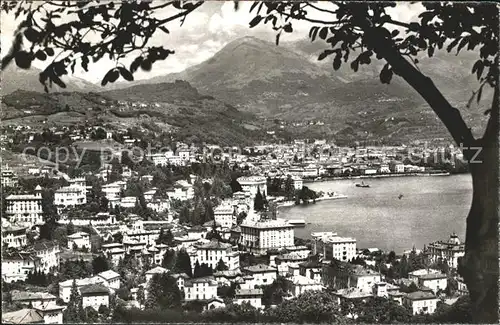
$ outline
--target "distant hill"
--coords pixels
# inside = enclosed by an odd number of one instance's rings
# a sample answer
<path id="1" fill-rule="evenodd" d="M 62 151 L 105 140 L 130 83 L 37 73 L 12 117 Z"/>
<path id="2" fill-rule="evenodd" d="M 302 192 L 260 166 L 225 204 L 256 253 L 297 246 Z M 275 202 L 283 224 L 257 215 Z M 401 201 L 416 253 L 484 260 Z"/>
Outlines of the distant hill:
<path id="1" fill-rule="evenodd" d="M 378 75 L 384 63 L 375 59 L 370 66 L 362 66 L 358 72 L 351 71 L 349 64 L 343 64 L 339 71 L 333 71 L 331 58 L 318 62 L 317 57 L 329 45 L 317 41 L 312 43 L 308 40 L 284 43 L 277 46 L 273 43 L 253 37 L 242 37 L 227 44 L 211 58 L 182 72 L 123 84 L 119 83 L 111 85 L 116 89 L 104 91 L 103 95 L 119 100 L 126 99 L 138 101 L 161 103 L 160 113 L 170 120 L 165 125 L 176 125 L 181 130 L 190 130 L 203 124 L 207 126 L 205 134 L 213 132 L 214 128 L 208 128 L 209 123 L 228 134 L 223 138 L 230 138 L 234 125 L 244 125 L 253 124 L 273 128 L 273 123 L 263 125 L 255 116 L 271 121 L 278 119 L 290 122 L 284 129 L 275 129 L 292 137 L 322 137 L 333 138 L 341 144 L 363 139 L 387 142 L 407 142 L 415 139 L 450 138 L 446 130 L 436 116 L 419 95 L 399 77 L 394 76 L 390 85 L 381 84 Z M 475 53 L 465 52 L 457 56 L 439 50 L 432 58 L 420 58 L 419 68 L 430 77 L 447 98 L 458 107 L 477 136 L 484 126 L 487 118 L 483 113 L 491 103 L 491 90 L 484 89 L 482 102 L 468 109 L 465 106 L 473 91 L 477 89 L 478 83 L 470 73 L 472 65 L 476 58 Z M 234 120 L 236 124 L 218 123 L 221 114 L 225 116 L 223 121 Z M 175 80 L 184 80 L 190 83 L 180 83 Z M 226 125 L 231 131 L 225 130 Z"/>
<path id="2" fill-rule="evenodd" d="M 44 92 L 43 86 L 39 81 L 39 73 L 42 71 L 33 67 L 31 69 L 25 70 L 19 68 L 13 63 L 6 67 L 6 69 L 1 71 L 1 91 L 2 95 L 9 94 L 17 90 L 24 90 L 40 92 Z M 65 76 L 61 78 L 66 84 L 67 87 L 63 89 L 54 84 L 50 90 L 50 92 L 70 92 L 79 91 L 96 92 L 102 89 L 98 86 L 79 78 L 71 76 Z"/>
<path id="3" fill-rule="evenodd" d="M 260 133 L 256 132 L 260 127 L 255 117 L 250 114 L 240 112 L 232 106 L 217 100 L 210 96 L 201 95 L 187 82 L 172 83 L 153 85 L 139 85 L 132 93 L 130 89 L 101 93 L 88 93 L 72 92 L 47 94 L 28 91 L 16 91 L 3 97 L 2 121 L 4 125 L 14 124 L 29 125 L 36 129 L 57 125 L 75 126 L 84 125 L 106 125 L 116 129 L 126 129 L 132 127 L 137 127 L 158 133 L 169 131 L 179 139 L 189 141 L 197 141 L 225 145 L 248 144 L 259 139 Z M 142 106 L 120 105 L 118 101 L 127 101 L 148 103 Z"/>

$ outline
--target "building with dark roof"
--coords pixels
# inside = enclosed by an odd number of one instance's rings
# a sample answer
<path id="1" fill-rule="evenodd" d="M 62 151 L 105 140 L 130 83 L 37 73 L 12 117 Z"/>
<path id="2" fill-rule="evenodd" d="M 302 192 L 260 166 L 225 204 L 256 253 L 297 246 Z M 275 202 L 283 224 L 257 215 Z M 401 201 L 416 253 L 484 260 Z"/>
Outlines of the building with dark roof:
<path id="1" fill-rule="evenodd" d="M 84 308 L 89 306 L 93 308 L 97 311 L 101 305 L 109 307 L 109 296 L 110 292 L 108 288 L 101 284 L 91 284 L 83 286 L 80 291 L 83 307 Z"/>
<path id="2" fill-rule="evenodd" d="M 432 292 L 422 291 L 415 291 L 417 292 L 408 293 L 403 295 L 403 305 L 410 309 L 414 315 L 423 313 L 426 314 L 433 314 L 437 307 L 437 303 L 439 300 Z"/>

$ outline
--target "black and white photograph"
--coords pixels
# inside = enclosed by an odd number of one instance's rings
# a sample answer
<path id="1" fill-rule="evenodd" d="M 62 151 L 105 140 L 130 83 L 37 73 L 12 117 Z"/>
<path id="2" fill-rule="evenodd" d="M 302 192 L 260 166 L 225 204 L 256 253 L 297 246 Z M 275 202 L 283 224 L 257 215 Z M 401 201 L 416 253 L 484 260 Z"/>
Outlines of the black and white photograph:
<path id="1" fill-rule="evenodd" d="M 0 5 L 1 88 L 0 179 L 2 324 L 262 323 L 279 324 L 499 324 L 499 95 L 499 5 L 493 1 L 331 1 L 1 0 Z"/>

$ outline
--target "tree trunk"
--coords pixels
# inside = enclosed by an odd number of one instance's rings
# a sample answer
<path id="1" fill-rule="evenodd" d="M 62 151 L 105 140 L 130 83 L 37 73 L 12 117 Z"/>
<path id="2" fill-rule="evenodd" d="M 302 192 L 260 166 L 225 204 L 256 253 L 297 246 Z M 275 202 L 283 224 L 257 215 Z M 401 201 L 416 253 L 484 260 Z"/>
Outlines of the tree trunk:
<path id="1" fill-rule="evenodd" d="M 481 150 L 476 158 L 471 160 L 469 164 L 472 177 L 473 189 L 472 205 L 467 218 L 466 243 L 465 245 L 466 253 L 460 264 L 460 272 L 466 283 L 469 291 L 472 304 L 472 315 L 474 323 L 498 323 L 498 307 L 499 257 L 498 253 L 499 247 L 498 231 L 499 227 L 498 208 L 498 179 L 499 175 L 498 164 L 499 159 L 498 140 L 498 98 L 494 98 L 489 125 L 484 137 L 478 141 L 478 149 L 472 149 L 471 151 Z M 495 96 L 499 95 L 496 90 Z"/>
<path id="2" fill-rule="evenodd" d="M 424 75 L 406 60 L 381 28 L 364 25 L 365 33 L 364 37 L 367 43 L 371 45 L 376 53 L 383 57 L 391 66 L 395 74 L 401 77 L 422 96 L 444 124 L 457 144 L 463 148 L 464 157 L 469 163 L 473 186 L 473 198 L 471 208 L 467 218 L 466 240 L 465 247 L 466 252 L 465 256 L 460 262 L 460 273 L 464 278 L 469 291 L 472 305 L 472 317 L 474 323 L 497 323 L 499 311 L 498 304 L 499 262 L 498 251 L 499 247 L 498 232 L 499 228 L 498 207 L 498 179 L 499 173 L 498 169 L 499 155 L 498 145 L 499 93 L 498 86 L 496 87 L 489 121 L 484 135 L 480 140 L 475 139 L 461 116 L 460 112 L 448 102 L 436 87 L 430 78 Z"/>

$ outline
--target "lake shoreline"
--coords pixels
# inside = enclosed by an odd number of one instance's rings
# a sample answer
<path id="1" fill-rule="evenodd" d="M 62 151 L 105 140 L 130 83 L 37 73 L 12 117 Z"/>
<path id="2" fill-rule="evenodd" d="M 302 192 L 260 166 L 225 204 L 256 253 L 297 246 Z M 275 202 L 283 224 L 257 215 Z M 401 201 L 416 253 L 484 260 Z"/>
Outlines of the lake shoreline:
<path id="1" fill-rule="evenodd" d="M 414 246 L 419 249 L 438 240 L 445 240 L 455 231 L 463 241 L 465 234 L 466 218 L 472 198 L 472 186 L 470 176 L 451 174 L 450 177 L 383 177 L 375 181 L 368 181 L 372 186 L 368 189 L 360 189 L 354 186 L 355 181 L 344 179 L 310 183 L 310 189 L 315 191 L 343 193 L 348 199 L 326 200 L 320 204 L 309 204 L 293 205 L 286 209 L 278 208 L 279 218 L 290 220 L 304 219 L 305 227 L 295 229 L 295 237 L 310 239 L 311 232 L 332 231 L 344 236 L 356 238 L 358 247 L 377 247 L 384 250 L 400 252 L 410 249 Z"/>
<path id="2" fill-rule="evenodd" d="M 449 173 L 405 173 L 403 174 L 387 174 L 371 175 L 349 176 L 345 176 L 323 177 L 319 180 L 313 179 L 303 179 L 303 183 L 312 183 L 330 181 L 340 180 L 359 179 L 375 179 L 380 178 L 403 177 L 428 177 L 447 176 L 456 175 Z"/>

